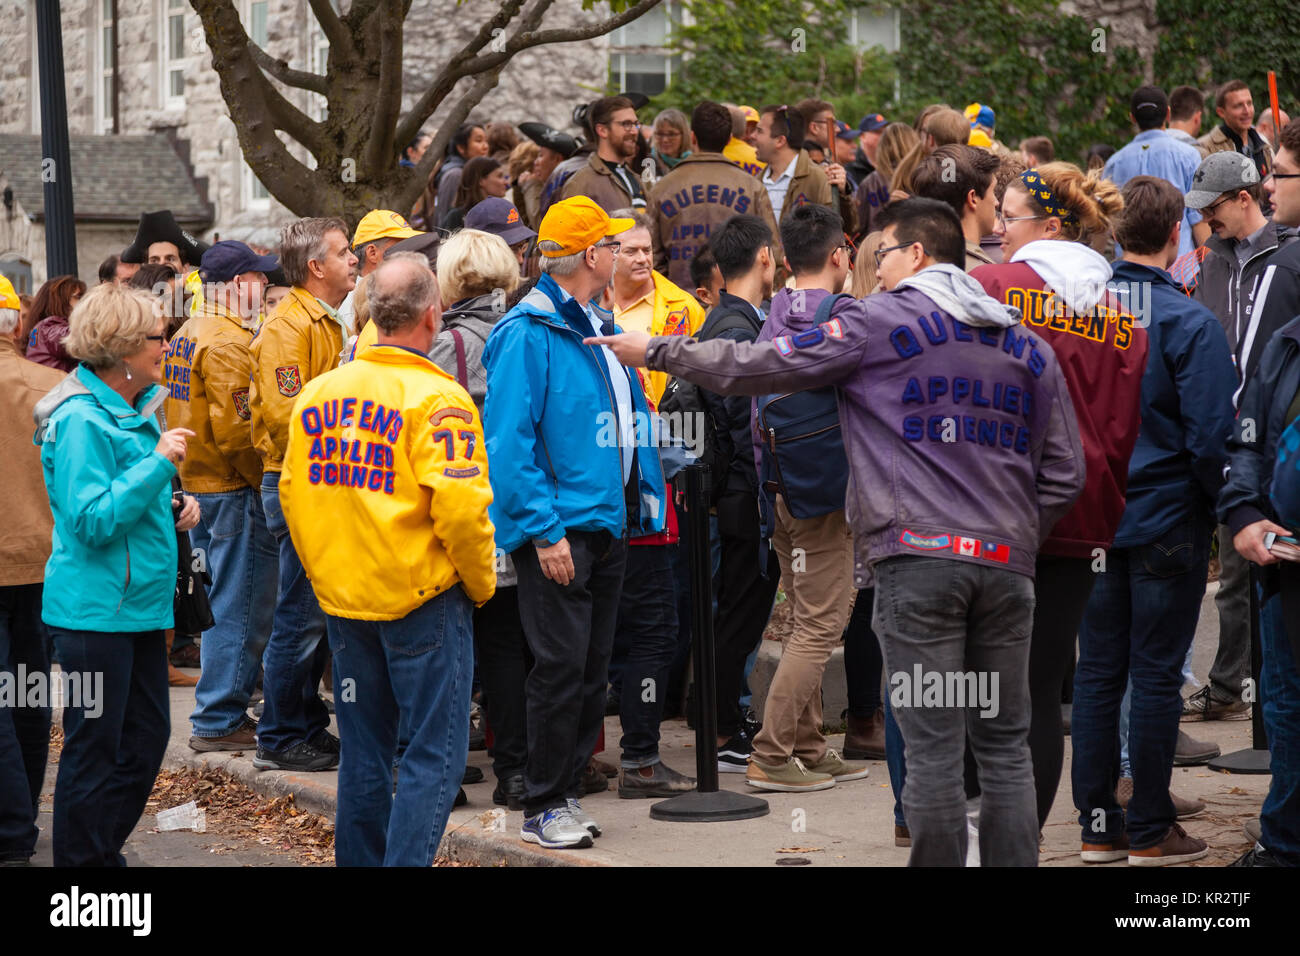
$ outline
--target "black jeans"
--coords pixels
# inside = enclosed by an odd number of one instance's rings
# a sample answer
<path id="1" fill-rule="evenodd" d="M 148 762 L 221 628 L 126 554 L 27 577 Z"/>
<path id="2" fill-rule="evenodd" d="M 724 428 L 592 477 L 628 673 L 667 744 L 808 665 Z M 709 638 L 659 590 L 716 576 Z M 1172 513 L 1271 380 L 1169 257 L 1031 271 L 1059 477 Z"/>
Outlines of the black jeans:
<path id="1" fill-rule="evenodd" d="M 718 527 L 721 547 L 720 579 L 715 624 L 715 645 L 717 734 L 724 737 L 734 736 L 741 727 L 742 716 L 739 704 L 746 660 L 761 639 L 769 618 L 780 574 L 776 553 L 768 549 L 767 568 L 759 567 L 760 529 L 757 502 L 753 493 L 725 493 L 717 504 Z"/>
<path id="2" fill-rule="evenodd" d="M 620 704 L 622 765 L 626 768 L 649 766 L 659 761 L 660 725 L 678 633 L 676 599 L 668 545 L 635 545 L 628 548 L 627 564 L 617 618 L 615 644 L 625 647 Z"/>
<path id="3" fill-rule="evenodd" d="M 1092 558 L 1038 556 L 1035 575 L 1035 609 L 1029 659 L 1029 684 L 1031 704 L 1029 744 L 1032 757 L 1039 828 L 1044 826 L 1057 792 L 1063 765 L 1064 733 L 1061 710 L 1061 688 L 1072 659 L 1083 616 L 1098 575 L 1092 570 Z"/>
<path id="4" fill-rule="evenodd" d="M 51 629 L 63 672 L 79 675 L 83 686 L 95 686 L 94 700 L 69 701 L 62 712 L 65 737 L 55 789 L 53 813 L 53 860 L 55 866 L 125 866 L 120 850 L 142 815 L 162 762 L 170 732 L 169 684 L 163 631 L 112 633 Z"/>
<path id="5" fill-rule="evenodd" d="M 872 627 L 875 588 L 863 588 L 858 590 L 853 610 L 844 635 L 844 662 L 849 714 L 857 718 L 870 719 L 882 705 L 882 687 L 883 657 L 878 639 Z"/>
<path id="6" fill-rule="evenodd" d="M 10 675 L 19 696 L 14 707 L 0 706 L 0 860 L 26 860 L 33 854 L 38 834 L 36 823 L 47 760 L 51 714 L 50 706 L 31 706 L 26 694 L 27 678 L 19 678 L 17 668 L 24 667 L 26 675 L 43 673 L 48 677 L 50 669 L 47 631 L 41 620 L 42 583 L 0 587 L 0 672 Z"/>
<path id="7" fill-rule="evenodd" d="M 493 736 L 493 771 L 499 782 L 525 772 L 528 751 L 525 694 L 525 680 L 533 664 L 520 618 L 518 586 L 499 587 L 491 600 L 474 610 L 474 635 L 479 654 L 478 671 L 483 687 L 483 708 Z"/>
<path id="8" fill-rule="evenodd" d="M 606 698 L 606 680 L 626 561 L 627 542 L 606 532 L 568 531 L 568 537 L 575 577 L 564 587 L 543 575 L 535 546 L 529 543 L 512 552 L 518 575 L 519 608 L 525 636 L 535 662 L 525 682 L 528 753 L 526 770 L 525 811 L 530 816 L 564 805 L 566 797 L 580 796 L 580 782 L 602 727 Z"/>

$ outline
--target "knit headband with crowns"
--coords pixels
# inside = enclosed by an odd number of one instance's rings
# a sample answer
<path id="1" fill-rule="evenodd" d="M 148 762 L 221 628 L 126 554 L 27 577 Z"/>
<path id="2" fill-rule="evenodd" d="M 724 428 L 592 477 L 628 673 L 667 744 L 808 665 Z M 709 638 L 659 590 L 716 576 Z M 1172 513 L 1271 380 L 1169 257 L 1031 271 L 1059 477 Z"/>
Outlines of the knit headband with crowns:
<path id="1" fill-rule="evenodd" d="M 1021 176 L 1021 180 L 1027 188 L 1031 197 L 1050 215 L 1059 217 L 1063 223 L 1072 223 L 1076 221 L 1075 215 L 1057 199 L 1052 191 L 1039 174 L 1035 170 L 1031 169 L 1024 172 Z"/>

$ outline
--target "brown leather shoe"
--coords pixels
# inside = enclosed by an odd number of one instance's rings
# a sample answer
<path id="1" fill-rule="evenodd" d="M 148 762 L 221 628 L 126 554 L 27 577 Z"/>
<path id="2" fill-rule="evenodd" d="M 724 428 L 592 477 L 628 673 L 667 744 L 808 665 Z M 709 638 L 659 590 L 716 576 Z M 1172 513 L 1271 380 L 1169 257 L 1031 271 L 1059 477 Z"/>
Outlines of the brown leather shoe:
<path id="1" fill-rule="evenodd" d="M 241 726 L 234 731 L 222 737 L 208 738 L 193 736 L 189 739 L 189 745 L 191 749 L 198 752 L 236 751 L 243 750 L 255 750 L 257 745 L 256 738 L 256 723 L 246 717 Z"/>
<path id="2" fill-rule="evenodd" d="M 848 760 L 861 760 L 868 759 L 881 760 L 885 759 L 885 737 L 883 708 L 878 708 L 870 718 L 862 718 L 847 714 L 847 727 L 842 755 Z"/>
<path id="3" fill-rule="evenodd" d="M 589 794 L 606 791 L 609 787 L 608 779 L 595 765 L 595 758 L 591 758 L 581 778 L 581 784 L 584 794 Z"/>
<path id="4" fill-rule="evenodd" d="M 171 651 L 169 657 L 172 664 L 178 667 L 195 668 L 200 668 L 200 646 L 196 643 L 191 643 L 181 648 Z"/>
<path id="5" fill-rule="evenodd" d="M 620 776 L 620 768 L 612 763 L 598 758 L 593 755 L 589 765 L 608 779 L 613 779 Z"/>
<path id="6" fill-rule="evenodd" d="M 197 685 L 198 678 L 184 673 L 169 663 L 168 666 L 169 686 L 175 686 L 192 687 Z"/>
<path id="7" fill-rule="evenodd" d="M 1126 859 L 1130 852 L 1127 834 L 1121 834 L 1117 839 L 1109 843 L 1091 842 L 1083 841 L 1081 849 L 1081 858 L 1083 863 L 1106 863 Z"/>
<path id="8" fill-rule="evenodd" d="M 894 844 L 898 847 L 911 847 L 910 829 L 905 826 L 900 826 L 896 824 L 894 827 Z"/>
<path id="9" fill-rule="evenodd" d="M 1197 815 L 1206 809 L 1206 805 L 1199 800 L 1184 798 L 1170 791 L 1170 798 L 1173 803 L 1177 819 L 1182 819 Z M 1133 794 L 1133 782 L 1131 778 L 1121 778 L 1116 789 L 1116 800 L 1122 809 L 1127 810 Z"/>
<path id="10" fill-rule="evenodd" d="M 1163 866 L 1195 861 L 1208 855 L 1208 846 L 1204 841 L 1188 836 L 1180 825 L 1174 824 L 1159 843 L 1140 850 L 1131 848 L 1128 858 L 1130 865 L 1141 866 Z"/>

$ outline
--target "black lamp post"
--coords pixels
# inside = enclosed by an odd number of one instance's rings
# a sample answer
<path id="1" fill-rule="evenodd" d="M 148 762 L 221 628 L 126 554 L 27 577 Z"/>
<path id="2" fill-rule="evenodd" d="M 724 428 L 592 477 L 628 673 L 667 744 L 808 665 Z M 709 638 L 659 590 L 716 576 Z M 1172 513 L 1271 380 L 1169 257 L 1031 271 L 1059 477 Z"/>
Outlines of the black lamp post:
<path id="1" fill-rule="evenodd" d="M 52 276 L 78 273 L 65 86 L 60 9 L 57 0 L 35 0 L 36 13 L 42 141 L 42 180 L 44 188 L 45 233 L 47 274 Z"/>

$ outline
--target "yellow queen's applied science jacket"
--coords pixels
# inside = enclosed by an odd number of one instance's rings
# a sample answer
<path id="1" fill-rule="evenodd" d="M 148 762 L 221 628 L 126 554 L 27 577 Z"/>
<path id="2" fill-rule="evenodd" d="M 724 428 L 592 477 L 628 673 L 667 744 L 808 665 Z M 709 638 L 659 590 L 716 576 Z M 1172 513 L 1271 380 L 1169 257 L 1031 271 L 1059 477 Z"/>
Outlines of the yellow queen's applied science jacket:
<path id="1" fill-rule="evenodd" d="M 492 499 L 482 424 L 469 394 L 424 355 L 396 345 L 374 345 L 358 353 L 355 360 L 304 385 L 289 421 L 288 446 L 279 482 L 279 496 L 293 541 L 324 612 L 339 617 L 366 620 L 397 620 L 460 583 L 476 606 L 492 598 L 496 582 L 494 529 L 487 512 Z"/>

